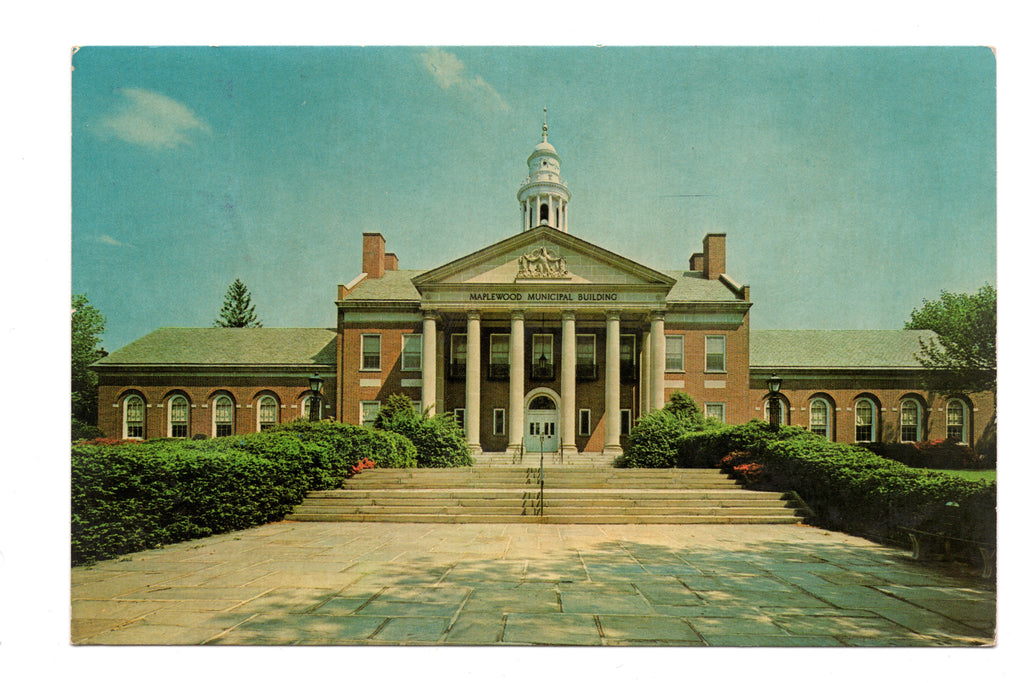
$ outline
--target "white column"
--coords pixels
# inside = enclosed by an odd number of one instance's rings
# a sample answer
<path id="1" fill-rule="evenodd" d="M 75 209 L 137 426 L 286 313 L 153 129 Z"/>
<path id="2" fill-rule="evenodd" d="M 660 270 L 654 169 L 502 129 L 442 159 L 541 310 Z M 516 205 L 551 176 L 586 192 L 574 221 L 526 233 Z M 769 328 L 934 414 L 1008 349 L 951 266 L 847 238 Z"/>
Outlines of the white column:
<path id="1" fill-rule="evenodd" d="M 651 345 L 652 351 L 651 374 L 651 410 L 657 410 L 663 408 L 665 404 L 665 348 L 664 315 L 663 311 L 652 314 L 651 325 Z"/>
<path id="2" fill-rule="evenodd" d="M 651 396 L 650 386 L 651 378 L 651 337 L 649 329 L 644 329 L 642 333 L 641 356 L 641 385 L 640 389 L 641 415 L 650 412 Z"/>
<path id="3" fill-rule="evenodd" d="M 421 404 L 427 415 L 436 415 L 436 377 L 437 373 L 436 332 L 436 314 L 432 312 L 424 312 L 421 353 L 422 371 Z"/>
<path id="4" fill-rule="evenodd" d="M 562 316 L 562 362 L 561 383 L 562 413 L 561 419 L 562 425 L 561 443 L 565 454 L 574 454 L 578 451 L 575 444 L 576 378 L 576 346 L 575 311 L 563 311 Z"/>
<path id="5" fill-rule="evenodd" d="M 524 424 L 525 364 L 525 328 L 523 311 L 511 311 L 510 357 L 509 430 L 508 453 L 518 453 L 523 442 Z"/>
<path id="6" fill-rule="evenodd" d="M 607 312 L 606 333 L 605 406 L 605 437 L 604 454 L 618 454 L 622 452 L 620 442 L 620 331 L 618 310 Z"/>
<path id="7" fill-rule="evenodd" d="M 469 311 L 468 316 L 468 339 L 466 375 L 466 435 L 467 443 L 472 453 L 478 453 L 482 451 L 480 444 L 481 390 L 481 334 L 480 311 Z"/>

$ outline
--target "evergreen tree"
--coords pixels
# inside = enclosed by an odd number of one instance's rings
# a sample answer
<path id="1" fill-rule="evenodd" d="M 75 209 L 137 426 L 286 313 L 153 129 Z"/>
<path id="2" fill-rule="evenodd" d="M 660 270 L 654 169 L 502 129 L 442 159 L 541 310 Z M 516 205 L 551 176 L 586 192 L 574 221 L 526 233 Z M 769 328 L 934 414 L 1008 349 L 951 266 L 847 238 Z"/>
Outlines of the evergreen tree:
<path id="1" fill-rule="evenodd" d="M 105 318 L 96 308 L 89 304 L 86 295 L 72 295 L 71 348 L 71 407 L 73 432 L 83 425 L 96 425 L 98 420 L 98 376 L 89 366 L 106 355 L 99 347 L 101 336 L 105 330 Z"/>
<path id="2" fill-rule="evenodd" d="M 251 302 L 251 296 L 245 284 L 237 278 L 230 286 L 225 295 L 225 300 L 220 312 L 220 318 L 214 322 L 214 326 L 229 328 L 240 328 L 263 327 L 256 314 L 254 306 Z"/>

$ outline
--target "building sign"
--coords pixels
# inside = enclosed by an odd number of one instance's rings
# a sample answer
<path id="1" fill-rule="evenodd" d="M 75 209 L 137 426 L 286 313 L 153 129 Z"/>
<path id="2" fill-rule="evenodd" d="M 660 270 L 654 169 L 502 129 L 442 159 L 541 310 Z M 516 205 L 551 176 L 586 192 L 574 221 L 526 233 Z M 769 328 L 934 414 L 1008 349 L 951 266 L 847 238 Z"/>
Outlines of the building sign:
<path id="1" fill-rule="evenodd" d="M 468 301 L 494 302 L 499 301 L 556 302 L 595 302 L 618 301 L 618 293 L 612 292 L 597 293 L 583 292 L 574 293 L 568 292 L 469 292 Z"/>

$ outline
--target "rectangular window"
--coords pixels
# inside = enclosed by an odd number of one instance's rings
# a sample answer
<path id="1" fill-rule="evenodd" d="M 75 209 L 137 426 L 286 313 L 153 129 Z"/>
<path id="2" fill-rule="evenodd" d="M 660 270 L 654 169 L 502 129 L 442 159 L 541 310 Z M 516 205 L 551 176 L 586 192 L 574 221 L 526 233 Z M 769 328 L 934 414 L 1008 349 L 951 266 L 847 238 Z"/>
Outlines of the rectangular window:
<path id="1" fill-rule="evenodd" d="M 726 368 L 725 353 L 726 351 L 725 336 L 713 335 L 706 336 L 706 355 L 705 372 L 725 372 Z"/>
<path id="2" fill-rule="evenodd" d="M 719 421 L 724 423 L 725 419 L 725 403 L 705 403 L 705 416 Z"/>
<path id="3" fill-rule="evenodd" d="M 591 434 L 591 413 L 590 409 L 579 409 L 579 434 L 582 436 L 587 436 Z"/>
<path id="4" fill-rule="evenodd" d="M 635 378 L 635 334 L 620 335 L 620 382 L 632 382 Z"/>
<path id="5" fill-rule="evenodd" d="M 449 377 L 455 379 L 464 379 L 466 375 L 466 367 L 468 338 L 467 334 L 461 333 L 451 335 L 449 362 Z"/>
<path id="6" fill-rule="evenodd" d="M 493 431 L 494 435 L 505 435 L 505 408 L 495 408 L 493 414 Z"/>
<path id="7" fill-rule="evenodd" d="M 620 409 L 620 432 L 622 436 L 627 436 L 630 434 L 632 423 L 632 418 L 631 409 Z"/>
<path id="8" fill-rule="evenodd" d="M 361 370 L 368 371 L 381 371 L 381 334 L 362 334 L 362 348 L 361 355 L 362 361 Z"/>
<path id="9" fill-rule="evenodd" d="M 380 401 L 360 401 L 361 411 L 361 425 L 369 427 L 373 425 L 380 410 Z"/>
<path id="10" fill-rule="evenodd" d="M 665 338 L 665 366 L 666 372 L 684 372 L 684 335 L 667 335 Z"/>
<path id="11" fill-rule="evenodd" d="M 593 380 L 597 378 L 596 349 L 596 335 L 592 334 L 582 334 L 576 336 L 576 370 L 577 379 L 582 379 Z"/>
<path id="12" fill-rule="evenodd" d="M 402 359 L 402 371 L 417 371 L 422 370 L 422 334 L 403 334 Z"/>
<path id="13" fill-rule="evenodd" d="M 490 357 L 488 373 L 488 378 L 492 380 L 507 380 L 509 376 L 510 365 L 509 364 L 510 335 L 505 333 L 495 333 L 490 335 L 489 351 Z"/>
<path id="14" fill-rule="evenodd" d="M 549 380 L 553 380 L 555 375 L 555 367 L 553 355 L 553 334 L 533 334 L 532 339 L 532 370 L 531 375 L 532 379 L 542 381 Z"/>
<path id="15" fill-rule="evenodd" d="M 459 427 L 465 432 L 465 416 L 466 410 L 463 408 L 455 408 L 453 412 L 455 419 Z"/>

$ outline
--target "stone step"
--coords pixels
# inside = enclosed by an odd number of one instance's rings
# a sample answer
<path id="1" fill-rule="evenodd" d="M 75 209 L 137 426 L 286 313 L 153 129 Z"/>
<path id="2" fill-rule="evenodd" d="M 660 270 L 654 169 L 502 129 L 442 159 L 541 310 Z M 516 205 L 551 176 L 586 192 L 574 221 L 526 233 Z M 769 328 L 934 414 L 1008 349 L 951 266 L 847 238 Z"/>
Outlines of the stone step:
<path id="1" fill-rule="evenodd" d="M 591 467 L 545 469 L 543 511 L 541 516 L 540 470 L 518 466 L 512 467 L 405 470 L 369 470 L 347 480 L 345 489 L 311 492 L 287 519 L 298 521 L 370 521 L 456 523 L 475 522 L 510 523 L 634 524 L 753 523 L 795 523 L 803 519 L 795 504 L 783 493 L 750 491 L 718 470 L 631 470 Z"/>
<path id="2" fill-rule="evenodd" d="M 573 499 L 615 499 L 654 500 L 713 500 L 731 503 L 751 501 L 783 500 L 785 493 L 750 491 L 740 488 L 720 490 L 677 490 L 618 489 L 590 490 L 568 489 L 546 489 L 544 495 L 546 500 Z M 310 492 L 306 500 L 334 499 L 353 500 L 377 499 L 386 500 L 437 499 L 490 499 L 513 498 L 517 500 L 539 498 L 539 489 L 527 488 L 464 489 L 460 488 L 400 490 L 394 489 L 342 489 Z"/>
<path id="3" fill-rule="evenodd" d="M 754 516 L 714 516 L 704 515 L 690 516 L 674 514 L 664 515 L 590 514 L 585 516 L 571 515 L 547 515 L 503 514 L 488 515 L 474 514 L 397 514 L 365 513 L 309 515 L 295 513 L 287 517 L 291 521 L 324 522 L 378 522 L 401 523 L 551 523 L 564 524 L 795 524 L 801 521 L 801 517 L 791 514 L 781 514 Z"/>

